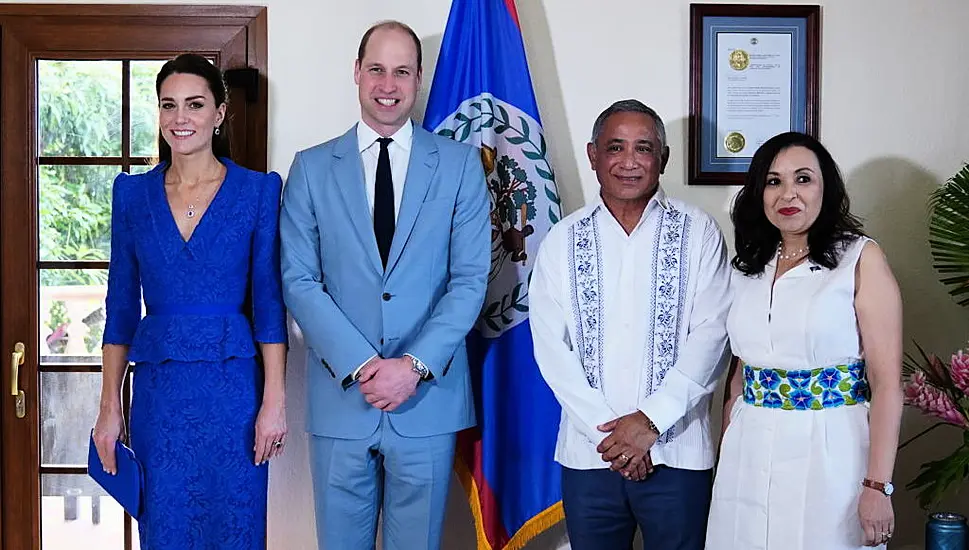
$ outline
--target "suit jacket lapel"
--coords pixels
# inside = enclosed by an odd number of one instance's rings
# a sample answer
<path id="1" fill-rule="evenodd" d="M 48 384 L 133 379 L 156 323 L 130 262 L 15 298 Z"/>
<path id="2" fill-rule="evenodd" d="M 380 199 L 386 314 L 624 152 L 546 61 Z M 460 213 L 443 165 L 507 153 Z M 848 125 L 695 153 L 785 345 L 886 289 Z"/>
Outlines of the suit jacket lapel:
<path id="1" fill-rule="evenodd" d="M 363 247 L 375 268 L 379 272 L 383 272 L 374 232 L 372 219 L 366 195 L 363 167 L 357 141 L 356 125 L 342 136 L 334 148 L 334 175 L 346 205 L 345 211 L 349 217 L 357 233 Z"/>
<path id="2" fill-rule="evenodd" d="M 385 276 L 391 272 L 399 259 L 406 243 L 414 227 L 423 202 L 428 192 L 430 183 L 439 161 L 438 150 L 432 139 L 432 135 L 415 124 L 410 157 L 399 211 L 393 239 L 388 259 L 388 266 Z"/>

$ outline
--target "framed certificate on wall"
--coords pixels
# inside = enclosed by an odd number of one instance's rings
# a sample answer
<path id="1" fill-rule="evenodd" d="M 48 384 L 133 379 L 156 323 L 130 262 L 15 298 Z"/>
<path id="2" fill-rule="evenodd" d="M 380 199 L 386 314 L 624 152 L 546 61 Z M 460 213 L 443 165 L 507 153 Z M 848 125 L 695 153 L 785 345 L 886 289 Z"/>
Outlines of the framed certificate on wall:
<path id="1" fill-rule="evenodd" d="M 691 4 L 689 155 L 688 184 L 693 185 L 742 185 L 751 158 L 759 146 L 772 136 L 794 130 L 817 136 L 819 115 L 820 7 L 816 5 Z"/>

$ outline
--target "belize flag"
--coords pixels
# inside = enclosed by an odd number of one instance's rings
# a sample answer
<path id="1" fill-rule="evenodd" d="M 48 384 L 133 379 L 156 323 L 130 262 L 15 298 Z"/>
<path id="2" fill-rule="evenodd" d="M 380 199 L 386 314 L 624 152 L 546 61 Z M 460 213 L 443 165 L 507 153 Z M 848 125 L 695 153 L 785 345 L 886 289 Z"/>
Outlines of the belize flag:
<path id="1" fill-rule="evenodd" d="M 561 218 L 560 201 L 532 86 L 514 0 L 453 0 L 423 122 L 428 131 L 479 147 L 491 200 L 491 265 L 487 298 L 476 326 L 467 339 L 474 384 L 478 427 L 459 434 L 455 469 L 467 493 L 476 524 L 479 550 L 516 550 L 562 518 L 560 470 L 553 457 L 561 409 L 535 363 L 528 319 L 528 282 L 539 245 L 551 226 Z"/>

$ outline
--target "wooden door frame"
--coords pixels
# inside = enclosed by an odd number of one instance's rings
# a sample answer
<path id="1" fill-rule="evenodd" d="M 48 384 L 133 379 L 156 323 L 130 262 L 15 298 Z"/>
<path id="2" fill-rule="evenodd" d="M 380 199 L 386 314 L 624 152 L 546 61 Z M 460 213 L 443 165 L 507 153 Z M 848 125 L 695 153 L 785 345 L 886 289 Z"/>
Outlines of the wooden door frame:
<path id="1" fill-rule="evenodd" d="M 37 130 L 36 71 L 30 70 L 41 57 L 69 54 L 74 58 L 110 58 L 113 54 L 130 59 L 133 50 L 146 57 L 168 56 L 173 50 L 218 54 L 212 50 L 212 35 L 224 36 L 223 48 L 231 40 L 246 40 L 247 59 L 219 59 L 223 69 L 248 67 L 258 70 L 258 93 L 262 100 L 246 106 L 244 127 L 233 128 L 233 140 L 245 139 L 249 169 L 265 171 L 268 161 L 267 7 L 239 6 L 0 4 L 0 231 L 0 255 L 5 259 L 0 267 L 0 285 L 4 295 L 31 296 L 38 291 L 37 260 L 38 218 L 35 209 L 27 208 L 16 211 L 6 205 L 37 205 L 37 187 L 23 182 L 37 182 L 38 164 L 24 160 L 37 157 Z M 36 325 L 38 303 L 31 299 L 25 308 L 12 311 L 6 303 L 0 322 L 0 350 L 4 351 L 0 382 L 0 456 L 2 460 L 0 483 L 0 496 L 10 489 L 22 494 L 30 486 L 16 484 L 39 483 L 39 376 L 37 360 L 39 337 Z M 39 549 L 40 501 L 20 502 L 13 508 L 0 497 L 0 550 Z M 27 356 L 20 374 L 20 385 L 26 392 L 27 418 L 17 420 L 11 395 L 10 353 L 18 340 L 26 344 Z M 9 441 L 30 441 L 30 448 L 19 454 L 3 447 Z M 178 31 L 169 27 L 194 27 L 200 31 L 196 41 L 191 31 L 179 33 L 179 43 L 174 47 L 170 37 Z M 122 48 L 106 49 L 98 38 L 111 29 L 111 43 Z M 75 40 L 77 28 L 87 30 L 84 44 Z M 144 26 L 167 27 L 166 32 L 144 32 Z M 234 91 L 233 102 L 243 96 Z M 23 269 L 23 262 L 31 264 L 31 269 Z M 62 32 L 69 26 L 72 33 Z"/>

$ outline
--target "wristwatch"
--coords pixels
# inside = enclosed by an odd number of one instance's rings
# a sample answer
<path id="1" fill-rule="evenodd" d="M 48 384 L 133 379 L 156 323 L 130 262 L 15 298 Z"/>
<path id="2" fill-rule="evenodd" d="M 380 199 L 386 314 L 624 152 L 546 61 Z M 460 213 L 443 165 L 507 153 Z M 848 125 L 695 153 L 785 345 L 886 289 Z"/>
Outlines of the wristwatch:
<path id="1" fill-rule="evenodd" d="M 886 496 L 890 496 L 894 493 L 894 488 L 893 484 L 889 481 L 885 482 L 880 482 L 865 478 L 862 482 L 862 486 L 876 490 L 882 493 Z"/>
<path id="2" fill-rule="evenodd" d="M 430 377 L 430 371 L 420 360 L 415 357 L 411 355 L 406 355 L 411 359 L 412 363 L 412 370 L 419 374 L 420 381 L 427 381 Z"/>

